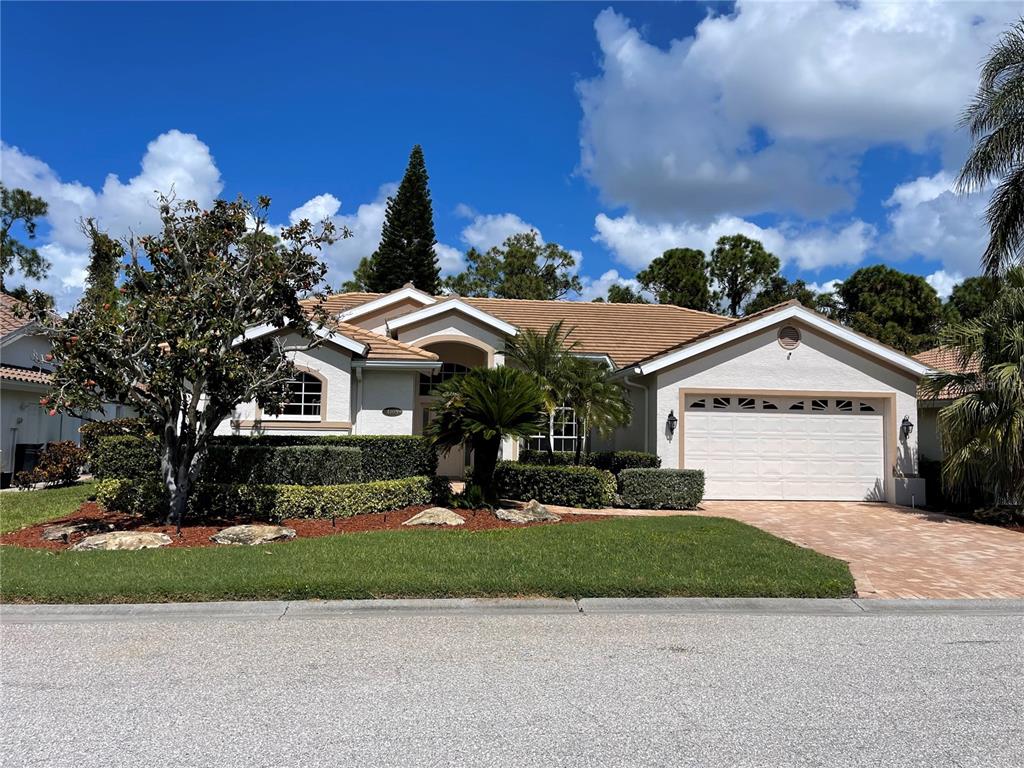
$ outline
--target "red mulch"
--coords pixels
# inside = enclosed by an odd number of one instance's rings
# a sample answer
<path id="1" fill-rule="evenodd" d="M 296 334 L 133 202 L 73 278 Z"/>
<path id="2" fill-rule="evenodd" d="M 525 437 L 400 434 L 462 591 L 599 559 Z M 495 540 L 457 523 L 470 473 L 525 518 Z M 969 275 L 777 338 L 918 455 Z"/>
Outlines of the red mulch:
<path id="1" fill-rule="evenodd" d="M 233 525 L 258 522 L 248 518 L 221 518 L 201 520 L 194 524 L 185 524 L 179 537 L 173 526 L 158 525 L 143 517 L 123 513 L 109 512 L 94 502 L 86 502 L 74 513 L 66 517 L 34 525 L 0 536 L 0 544 L 58 551 L 64 550 L 88 535 L 100 532 L 104 529 L 73 535 L 70 544 L 59 541 L 47 541 L 42 538 L 43 529 L 57 524 L 90 521 L 109 530 L 128 530 L 165 533 L 172 538 L 172 547 L 194 547 L 217 546 L 209 538 L 219 531 Z M 430 505 L 419 505 L 385 513 L 364 514 L 338 519 L 333 525 L 330 520 L 316 519 L 291 519 L 283 521 L 283 525 L 295 529 L 297 539 L 332 535 L 387 530 L 420 530 L 424 528 L 444 530 L 467 530 L 472 531 L 560 524 L 551 522 L 545 523 L 515 524 L 500 520 L 488 510 L 454 510 L 467 520 L 464 525 L 453 528 L 442 526 L 402 527 L 402 523 Z M 566 515 L 561 523 L 607 520 L 608 516 L 590 515 Z"/>

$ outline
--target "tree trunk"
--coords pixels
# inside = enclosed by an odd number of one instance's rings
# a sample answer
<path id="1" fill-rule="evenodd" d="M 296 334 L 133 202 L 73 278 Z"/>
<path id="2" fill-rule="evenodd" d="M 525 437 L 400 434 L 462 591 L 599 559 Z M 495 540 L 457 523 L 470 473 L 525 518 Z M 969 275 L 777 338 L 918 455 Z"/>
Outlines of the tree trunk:
<path id="1" fill-rule="evenodd" d="M 492 440 L 480 439 L 474 439 L 473 444 L 474 461 L 473 482 L 480 487 L 486 501 L 492 503 L 497 501 L 497 492 L 495 487 L 494 474 L 500 448 L 500 437 Z"/>
<path id="2" fill-rule="evenodd" d="M 549 458 L 549 463 L 554 464 L 554 448 L 553 444 L 554 434 L 553 436 L 554 428 L 554 411 L 548 411 L 548 433 L 547 450 Z"/>
<path id="3" fill-rule="evenodd" d="M 577 435 L 575 450 L 574 462 L 577 466 L 581 464 L 582 451 L 585 438 L 585 432 L 581 431 L 584 427 L 584 422 L 576 421 Z"/>

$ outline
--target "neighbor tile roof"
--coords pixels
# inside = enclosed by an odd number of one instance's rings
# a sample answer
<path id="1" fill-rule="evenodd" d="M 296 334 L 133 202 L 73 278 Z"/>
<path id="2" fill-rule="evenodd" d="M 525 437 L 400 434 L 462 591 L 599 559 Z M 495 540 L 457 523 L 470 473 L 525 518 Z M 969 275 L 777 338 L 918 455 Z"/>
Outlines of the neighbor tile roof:
<path id="1" fill-rule="evenodd" d="M 22 302 L 6 294 L 0 293 L 0 337 L 5 336 L 18 330 L 31 323 L 31 320 L 27 317 L 19 317 L 15 315 L 15 308 L 24 306 Z"/>
<path id="2" fill-rule="evenodd" d="M 9 380 L 27 383 L 46 384 L 50 384 L 52 380 L 52 374 L 43 371 L 6 366 L 0 366 L 0 379 Z"/>
<path id="3" fill-rule="evenodd" d="M 961 365 L 958 351 L 953 347 L 940 346 L 920 352 L 913 357 L 920 362 L 936 370 L 949 373 L 962 372 L 976 372 L 979 367 L 978 361 L 971 360 L 965 368 Z M 922 399 L 931 399 L 944 400 L 955 399 L 964 394 L 962 388 L 950 386 L 943 389 L 938 396 L 933 398 L 927 395 L 919 388 L 918 396 Z"/>
<path id="4" fill-rule="evenodd" d="M 562 320 L 565 328 L 575 329 L 569 339 L 576 342 L 575 351 L 594 354 L 607 354 L 619 368 L 630 365 L 730 322 L 730 318 L 671 305 L 654 305 L 506 299 L 458 297 L 464 302 L 519 328 L 545 332 L 553 323 Z M 342 293 L 327 297 L 326 307 L 329 312 L 336 314 L 382 296 L 377 293 Z"/>

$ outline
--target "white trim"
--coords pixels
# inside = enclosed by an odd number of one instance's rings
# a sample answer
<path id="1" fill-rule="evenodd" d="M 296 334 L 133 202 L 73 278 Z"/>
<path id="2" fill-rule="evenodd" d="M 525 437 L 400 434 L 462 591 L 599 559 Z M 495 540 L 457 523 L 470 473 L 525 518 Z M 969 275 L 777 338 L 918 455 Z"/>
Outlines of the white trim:
<path id="1" fill-rule="evenodd" d="M 518 332 L 516 327 L 468 304 L 458 299 L 448 299 L 387 321 L 389 330 L 397 330 L 426 320 L 449 311 L 456 311 L 498 330 L 508 336 L 515 336 Z"/>
<path id="2" fill-rule="evenodd" d="M 926 376 L 932 369 L 910 357 L 860 335 L 835 322 L 822 317 L 801 306 L 792 305 L 771 313 L 700 341 L 695 342 L 638 366 L 639 373 L 646 375 L 661 370 L 748 335 L 756 333 L 780 322 L 790 319 L 797 319 L 828 335 L 835 337 L 869 354 L 882 359 L 918 377 Z"/>
<path id="3" fill-rule="evenodd" d="M 24 325 L 10 332 L 6 335 L 0 338 L 0 348 L 5 346 L 27 336 L 34 335 L 39 326 L 36 321 L 30 320 Z"/>
<path id="4" fill-rule="evenodd" d="M 439 360 L 435 361 L 429 360 L 418 361 L 410 360 L 353 360 L 351 364 L 351 368 L 382 369 L 405 369 L 414 370 L 431 369 L 431 370 L 440 368 L 443 363 Z"/>
<path id="5" fill-rule="evenodd" d="M 345 321 L 371 313 L 401 301 L 409 299 L 417 301 L 425 305 L 434 304 L 437 300 L 432 296 L 413 287 L 403 287 L 365 303 L 361 304 L 339 313 L 338 318 Z"/>
<path id="6" fill-rule="evenodd" d="M 353 353 L 357 355 L 365 355 L 369 349 L 367 345 L 356 341 L 346 336 L 339 331 L 326 330 L 323 326 L 315 326 L 312 331 L 317 337 Z M 278 327 L 271 324 L 263 324 L 247 328 L 241 336 L 235 338 L 232 342 L 232 346 L 237 346 L 243 342 L 288 329 L 292 324 L 286 317 L 284 326 Z"/>

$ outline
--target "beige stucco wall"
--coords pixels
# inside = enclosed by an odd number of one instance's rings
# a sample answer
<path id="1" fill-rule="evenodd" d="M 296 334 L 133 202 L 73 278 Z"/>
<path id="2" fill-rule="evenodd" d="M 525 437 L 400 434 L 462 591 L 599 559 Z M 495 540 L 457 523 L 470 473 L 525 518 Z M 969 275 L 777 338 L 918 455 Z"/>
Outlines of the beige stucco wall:
<path id="1" fill-rule="evenodd" d="M 28 335 L 9 342 L 0 351 L 0 364 L 17 367 L 28 368 L 39 366 L 47 368 L 46 364 L 39 361 L 36 357 L 41 357 L 51 350 L 51 343 L 43 337 L 38 335 Z"/>
<path id="2" fill-rule="evenodd" d="M 504 340 L 502 336 L 485 326 L 454 311 L 450 311 L 441 315 L 399 330 L 398 339 L 403 342 L 418 345 L 430 339 L 439 337 L 444 340 L 463 339 L 468 343 L 476 343 L 494 352 L 504 349 Z"/>
<path id="3" fill-rule="evenodd" d="M 908 475 L 917 474 L 917 429 L 905 443 L 897 439 L 898 426 L 905 415 L 917 421 L 916 380 L 834 341 L 820 333 L 797 322 L 802 334 L 801 345 L 789 352 L 778 345 L 776 326 L 704 355 L 653 375 L 656 380 L 656 402 L 652 427 L 658 453 L 665 467 L 678 468 L 680 430 L 670 437 L 665 426 L 670 410 L 679 418 L 686 418 L 680 413 L 679 390 L 706 389 L 741 394 L 746 391 L 797 392 L 803 394 L 861 393 L 893 396 L 894 411 L 886 414 L 887 435 L 886 466 L 898 466 L 901 472 Z"/>
<path id="4" fill-rule="evenodd" d="M 933 406 L 919 406 L 916 430 L 918 437 L 918 443 L 921 456 L 934 460 L 940 460 L 944 457 L 937 421 L 939 409 Z"/>
<path id="5" fill-rule="evenodd" d="M 323 433 L 345 434 L 349 432 L 349 426 L 353 418 L 351 391 L 352 372 L 350 354 L 330 344 L 322 344 L 309 350 L 295 351 L 290 354 L 297 367 L 320 377 L 326 384 L 326 399 L 321 408 L 321 417 L 317 419 L 288 416 L 273 417 L 259 414 L 255 401 L 238 406 L 239 421 L 246 425 L 239 431 L 248 434 L 256 430 L 250 423 L 259 421 L 264 429 L 275 433 L 298 434 L 313 430 Z M 302 346 L 305 342 L 296 334 L 289 334 L 285 339 L 287 345 Z M 217 434 L 228 434 L 232 432 L 230 421 L 225 421 L 217 428 Z"/>
<path id="6" fill-rule="evenodd" d="M 374 312 L 353 318 L 350 323 L 383 335 L 387 335 L 387 329 L 386 324 L 388 320 L 422 308 L 426 305 L 412 299 L 404 299 Z"/>
<path id="7" fill-rule="evenodd" d="M 361 409 L 356 416 L 356 434 L 414 435 L 414 422 L 416 415 L 419 374 L 417 372 L 399 371 L 365 370 L 363 376 L 361 399 Z M 402 413 L 397 416 L 387 416 L 383 414 L 383 409 L 392 407 L 402 408 Z"/>

